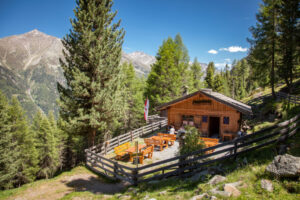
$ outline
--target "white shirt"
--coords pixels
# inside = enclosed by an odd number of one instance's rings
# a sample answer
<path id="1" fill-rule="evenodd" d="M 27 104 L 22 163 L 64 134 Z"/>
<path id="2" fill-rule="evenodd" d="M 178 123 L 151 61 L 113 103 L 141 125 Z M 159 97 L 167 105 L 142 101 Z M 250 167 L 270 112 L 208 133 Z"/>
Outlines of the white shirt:
<path id="1" fill-rule="evenodd" d="M 170 130 L 170 134 L 175 134 L 175 129 L 172 127 Z"/>

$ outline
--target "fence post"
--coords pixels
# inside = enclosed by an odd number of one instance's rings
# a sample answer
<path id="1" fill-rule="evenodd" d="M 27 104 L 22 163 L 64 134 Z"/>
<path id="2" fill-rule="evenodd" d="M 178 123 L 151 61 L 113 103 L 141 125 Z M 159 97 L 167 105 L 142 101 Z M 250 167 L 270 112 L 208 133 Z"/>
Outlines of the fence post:
<path id="1" fill-rule="evenodd" d="M 161 124 L 161 120 L 159 123 L 159 129 L 161 129 L 162 125 Z"/>
<path id="2" fill-rule="evenodd" d="M 119 147 L 120 145 L 120 141 L 119 136 L 117 136 L 118 144 Z"/>
<path id="3" fill-rule="evenodd" d="M 107 140 L 105 143 L 105 156 L 107 154 L 107 150 L 109 143 Z"/>
<path id="4" fill-rule="evenodd" d="M 131 143 L 133 140 L 133 135 L 132 131 L 130 132 L 131 136 Z"/>
<path id="5" fill-rule="evenodd" d="M 234 142 L 234 159 L 238 158 L 237 157 L 237 154 L 236 156 L 237 152 L 237 145 L 238 141 L 237 138 Z"/>
<path id="6" fill-rule="evenodd" d="M 138 176 L 137 178 L 138 173 L 138 169 L 136 168 L 135 167 L 132 171 L 133 179 L 132 177 L 133 183 L 133 185 L 136 186 L 138 185 Z"/>
<path id="7" fill-rule="evenodd" d="M 114 178 L 117 179 L 117 175 L 118 171 L 117 172 L 118 167 L 118 163 L 116 162 L 114 162 Z"/>

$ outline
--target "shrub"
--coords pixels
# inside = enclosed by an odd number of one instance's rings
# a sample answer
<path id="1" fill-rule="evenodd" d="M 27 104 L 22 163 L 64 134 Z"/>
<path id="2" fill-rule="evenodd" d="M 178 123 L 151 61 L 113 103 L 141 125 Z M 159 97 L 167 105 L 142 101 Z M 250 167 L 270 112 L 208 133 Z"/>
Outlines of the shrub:
<path id="1" fill-rule="evenodd" d="M 182 155 L 191 152 L 199 150 L 204 148 L 205 146 L 204 142 L 200 139 L 201 135 L 201 133 L 194 127 L 190 126 L 186 126 L 185 128 L 186 132 L 185 134 L 184 145 L 183 144 L 180 148 L 180 155 Z"/>

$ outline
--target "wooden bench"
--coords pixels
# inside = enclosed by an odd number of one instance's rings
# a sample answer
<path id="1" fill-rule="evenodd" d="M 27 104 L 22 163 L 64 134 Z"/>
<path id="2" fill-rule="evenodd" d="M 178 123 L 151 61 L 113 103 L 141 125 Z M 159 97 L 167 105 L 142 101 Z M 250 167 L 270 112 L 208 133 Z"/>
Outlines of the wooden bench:
<path id="1" fill-rule="evenodd" d="M 139 163 L 142 164 L 143 164 L 144 157 L 151 158 L 152 158 L 153 154 L 154 147 L 152 146 L 148 146 L 147 148 L 140 153 L 139 158 Z"/>
<path id="2" fill-rule="evenodd" d="M 149 138 L 145 138 L 144 141 L 147 146 L 155 146 L 153 147 L 158 146 L 160 147 L 160 151 L 162 151 L 164 146 L 167 147 L 168 147 L 168 144 L 165 144 L 163 140 L 156 140 Z"/>
<path id="3" fill-rule="evenodd" d="M 176 135 L 174 134 L 168 134 L 162 133 L 158 133 L 158 136 L 167 137 L 171 138 L 170 143 L 171 141 L 171 145 L 173 145 L 176 140 Z"/>
<path id="4" fill-rule="evenodd" d="M 119 146 L 114 148 L 115 153 L 116 155 L 116 159 L 121 159 L 124 155 L 128 153 L 128 152 L 125 151 L 130 147 L 130 143 L 128 142 L 126 143 L 125 143 Z"/>
<path id="5" fill-rule="evenodd" d="M 205 145 L 206 148 L 214 146 L 218 144 L 219 143 L 219 139 L 212 138 L 200 137 L 201 140 L 204 141 Z M 213 149 L 205 152 L 207 153 L 205 154 L 210 153 L 211 153 L 215 151 L 215 149 Z"/>

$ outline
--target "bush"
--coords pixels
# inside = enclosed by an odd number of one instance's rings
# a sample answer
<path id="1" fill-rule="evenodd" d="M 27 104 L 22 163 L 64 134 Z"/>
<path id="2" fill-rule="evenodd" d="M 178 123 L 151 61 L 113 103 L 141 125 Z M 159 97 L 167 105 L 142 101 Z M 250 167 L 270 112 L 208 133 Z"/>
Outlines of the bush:
<path id="1" fill-rule="evenodd" d="M 185 128 L 186 132 L 185 134 L 184 145 L 183 144 L 180 148 L 180 155 L 182 155 L 191 152 L 199 150 L 205 148 L 205 146 L 204 142 L 200 139 L 201 135 L 201 133 L 194 127 L 190 126 L 186 126 Z"/>

